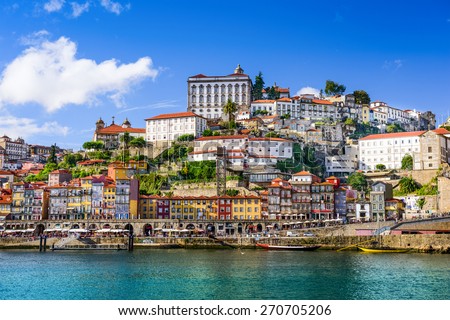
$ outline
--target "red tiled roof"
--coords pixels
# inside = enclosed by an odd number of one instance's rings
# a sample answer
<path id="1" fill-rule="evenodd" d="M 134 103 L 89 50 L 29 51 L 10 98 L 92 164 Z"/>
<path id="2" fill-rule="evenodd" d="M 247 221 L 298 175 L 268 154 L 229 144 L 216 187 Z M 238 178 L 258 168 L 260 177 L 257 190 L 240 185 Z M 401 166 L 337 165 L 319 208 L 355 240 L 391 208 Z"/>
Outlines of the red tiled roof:
<path id="1" fill-rule="evenodd" d="M 100 134 L 116 134 L 128 132 L 129 133 L 143 133 L 143 135 L 146 131 L 146 129 L 144 128 L 124 128 L 116 124 L 113 124 L 109 126 L 102 129 L 97 130 L 97 133 Z"/>
<path id="2" fill-rule="evenodd" d="M 251 102 L 253 103 L 251 104 L 256 103 L 273 103 L 277 100 L 256 100 Z"/>
<path id="3" fill-rule="evenodd" d="M 333 104 L 333 103 L 327 100 L 317 99 L 312 99 L 312 102 L 318 104 L 334 105 Z"/>
<path id="4" fill-rule="evenodd" d="M 250 138 L 249 141 L 274 141 L 287 142 L 291 142 L 290 140 L 279 138 Z"/>
<path id="5" fill-rule="evenodd" d="M 291 102 L 291 99 L 286 97 L 282 98 L 276 100 L 278 101 L 285 102 Z"/>
<path id="6" fill-rule="evenodd" d="M 301 171 L 292 175 L 297 176 L 311 176 L 314 174 L 309 173 L 311 172 L 305 171 Z"/>
<path id="7" fill-rule="evenodd" d="M 246 139 L 249 137 L 246 135 L 233 135 L 231 136 L 213 136 L 201 137 L 195 140 L 196 141 L 200 141 L 217 140 L 234 139 Z"/>
<path id="8" fill-rule="evenodd" d="M 439 129 L 431 130 L 434 132 L 439 135 L 445 134 L 449 134 L 450 132 L 450 131 L 446 130 L 448 129 L 442 128 L 437 128 Z"/>
<path id="9" fill-rule="evenodd" d="M 410 137 L 419 136 L 426 132 L 427 131 L 414 131 L 412 132 L 399 132 L 393 133 L 377 134 L 373 134 L 360 139 L 358 140 L 364 140 L 385 139 L 389 139 L 406 137 Z"/>
<path id="10" fill-rule="evenodd" d="M 178 113 L 162 114 L 149 118 L 145 119 L 146 121 L 151 120 L 167 119 L 174 118 L 194 117 L 198 117 L 202 118 L 200 116 L 192 112 L 180 112 Z M 144 131 L 145 133 L 145 128 Z"/>

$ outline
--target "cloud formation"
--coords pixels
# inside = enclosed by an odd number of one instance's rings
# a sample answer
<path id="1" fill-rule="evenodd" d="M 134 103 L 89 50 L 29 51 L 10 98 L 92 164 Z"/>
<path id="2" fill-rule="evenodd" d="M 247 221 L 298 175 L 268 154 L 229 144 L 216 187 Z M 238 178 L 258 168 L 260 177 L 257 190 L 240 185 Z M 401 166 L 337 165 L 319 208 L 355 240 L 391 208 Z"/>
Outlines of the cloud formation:
<path id="1" fill-rule="evenodd" d="M 50 0 L 44 4 L 44 10 L 50 13 L 55 12 L 57 12 L 61 10 L 65 2 L 65 0 Z"/>
<path id="2" fill-rule="evenodd" d="M 307 86 L 300 89 L 296 94 L 296 95 L 309 94 L 313 94 L 317 97 L 321 96 L 320 95 L 320 90 L 312 87 Z"/>
<path id="3" fill-rule="evenodd" d="M 49 112 L 53 112 L 69 104 L 81 105 L 95 103 L 100 96 L 108 95 L 119 106 L 125 94 L 130 90 L 131 86 L 149 78 L 154 79 L 158 74 L 158 70 L 154 69 L 151 57 L 143 57 L 133 63 L 121 64 L 113 59 L 104 61 L 98 64 L 93 59 L 76 59 L 77 45 L 64 36 L 53 42 L 46 40 L 39 45 L 28 48 L 5 68 L 0 79 L 0 105 L 9 104 L 17 105 L 28 103 L 36 103 L 41 105 Z"/>
<path id="4" fill-rule="evenodd" d="M 402 67 L 403 65 L 404 60 L 400 59 L 397 59 L 392 61 L 390 60 L 385 60 L 383 65 L 382 68 L 386 70 L 389 70 L 396 71 Z"/>
<path id="5" fill-rule="evenodd" d="M 6 134 L 10 137 L 14 139 L 18 137 L 27 138 L 32 137 L 37 135 L 60 136 L 67 136 L 70 130 L 69 127 L 62 126 L 55 121 L 46 122 L 40 126 L 34 119 L 26 118 L 20 118 L 9 115 L 3 116 L 3 114 L 0 118 L 0 130 L 2 130 L 2 134 Z"/>
<path id="6" fill-rule="evenodd" d="M 129 4 L 125 6 L 121 5 L 119 2 L 108 0 L 101 0 L 100 2 L 101 6 L 105 8 L 107 11 L 117 14 L 115 15 L 120 15 L 125 9 L 129 9 Z"/>
<path id="7" fill-rule="evenodd" d="M 80 4 L 76 2 L 71 2 L 72 12 L 72 16 L 75 18 L 79 17 L 80 15 L 89 10 L 89 6 L 90 6 L 89 2 L 85 2 L 84 4 Z"/>

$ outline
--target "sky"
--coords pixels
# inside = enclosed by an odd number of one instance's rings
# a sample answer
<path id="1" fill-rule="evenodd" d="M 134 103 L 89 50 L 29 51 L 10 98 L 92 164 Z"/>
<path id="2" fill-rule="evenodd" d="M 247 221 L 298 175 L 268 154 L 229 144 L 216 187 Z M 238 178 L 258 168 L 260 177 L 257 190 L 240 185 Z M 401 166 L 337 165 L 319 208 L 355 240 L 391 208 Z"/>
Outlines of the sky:
<path id="1" fill-rule="evenodd" d="M 96 121 L 101 117 L 109 126 L 113 117 L 120 125 L 127 117 L 134 127 L 145 128 L 145 119 L 158 114 L 187 111 L 187 77 L 201 73 L 207 75 L 229 75 L 239 63 L 253 81 L 258 73 L 262 72 L 266 86 L 274 84 L 290 89 L 291 95 L 322 90 L 327 79 L 346 85 L 346 94 L 358 90 L 366 90 L 373 101 L 381 100 L 396 108 L 435 112 L 438 124 L 444 122 L 450 114 L 450 103 L 447 95 L 450 90 L 450 2 L 445 0 L 412 1 L 304 1 L 300 0 L 258 1 L 216 1 L 72 0 L 2 0 L 0 4 L 0 135 L 5 134 L 12 138 L 23 137 L 29 144 L 52 145 L 79 150 L 84 142 L 92 140 Z"/>

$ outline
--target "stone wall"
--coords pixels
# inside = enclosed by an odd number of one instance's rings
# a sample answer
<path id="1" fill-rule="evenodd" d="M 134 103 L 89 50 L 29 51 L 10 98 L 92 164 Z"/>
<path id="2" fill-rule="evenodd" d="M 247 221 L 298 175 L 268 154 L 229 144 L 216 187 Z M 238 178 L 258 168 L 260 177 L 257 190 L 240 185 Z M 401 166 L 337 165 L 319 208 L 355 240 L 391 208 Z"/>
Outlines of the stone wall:
<path id="1" fill-rule="evenodd" d="M 438 206 L 439 212 L 450 212 L 450 179 L 446 177 L 438 177 Z"/>

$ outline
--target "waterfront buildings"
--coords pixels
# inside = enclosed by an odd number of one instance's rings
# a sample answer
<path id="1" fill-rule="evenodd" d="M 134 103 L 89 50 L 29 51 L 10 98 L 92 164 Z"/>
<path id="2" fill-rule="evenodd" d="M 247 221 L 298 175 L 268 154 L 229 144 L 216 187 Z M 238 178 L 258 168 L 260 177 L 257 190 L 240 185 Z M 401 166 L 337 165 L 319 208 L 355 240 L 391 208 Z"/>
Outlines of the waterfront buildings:
<path id="1" fill-rule="evenodd" d="M 236 104 L 239 109 L 247 110 L 250 105 L 252 89 L 252 82 L 249 76 L 245 74 L 239 64 L 232 74 L 224 76 L 207 76 L 203 74 L 198 74 L 188 78 L 188 106 L 187 110 L 199 115 L 207 119 L 220 119 L 223 115 L 223 107 L 229 99 Z"/>

